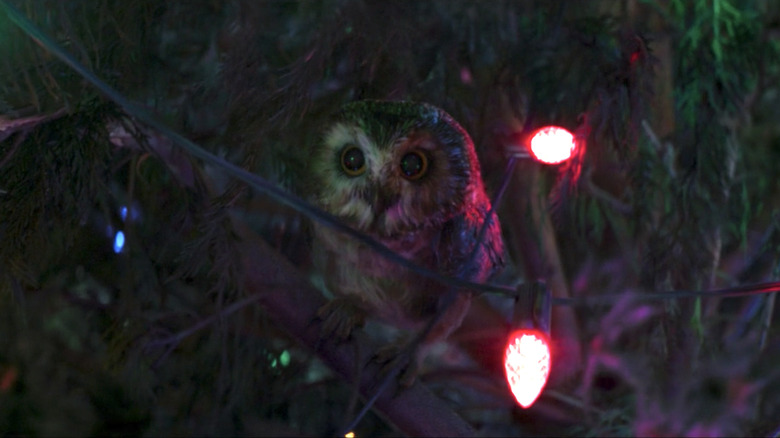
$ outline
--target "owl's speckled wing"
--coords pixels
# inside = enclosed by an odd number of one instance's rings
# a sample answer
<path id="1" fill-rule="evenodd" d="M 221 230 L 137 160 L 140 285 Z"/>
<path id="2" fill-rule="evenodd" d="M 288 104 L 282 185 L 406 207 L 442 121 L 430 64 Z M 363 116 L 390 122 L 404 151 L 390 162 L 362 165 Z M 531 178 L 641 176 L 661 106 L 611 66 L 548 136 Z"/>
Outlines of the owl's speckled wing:
<path id="1" fill-rule="evenodd" d="M 477 242 L 479 234 L 490 208 L 489 201 L 485 200 L 466 213 L 458 216 L 446 223 L 441 232 L 441 241 L 439 245 L 439 271 L 450 276 L 476 282 L 484 282 L 498 272 L 504 265 L 504 249 L 500 226 L 495 215 L 490 222 L 481 242 Z M 468 260 L 476 244 L 479 245 L 472 260 Z"/>

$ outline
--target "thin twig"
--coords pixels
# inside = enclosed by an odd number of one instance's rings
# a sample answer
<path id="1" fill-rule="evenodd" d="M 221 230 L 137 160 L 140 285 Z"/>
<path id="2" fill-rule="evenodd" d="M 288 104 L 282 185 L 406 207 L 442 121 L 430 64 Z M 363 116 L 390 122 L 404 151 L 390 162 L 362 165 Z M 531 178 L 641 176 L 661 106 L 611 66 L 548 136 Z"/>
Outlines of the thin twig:
<path id="1" fill-rule="evenodd" d="M 586 181 L 586 187 L 589 193 L 595 197 L 605 202 L 615 210 L 620 213 L 626 215 L 630 214 L 633 211 L 630 205 L 619 200 L 603 189 L 599 188 L 589 177 Z"/>
<path id="2" fill-rule="evenodd" d="M 356 373 L 352 383 L 352 392 L 345 411 L 346 412 L 344 424 L 349 424 L 342 429 L 349 431 L 348 432 L 353 430 L 354 426 L 348 423 L 351 418 L 360 418 L 358 417 L 353 417 L 360 395 L 360 384 L 363 367 L 359 365 L 362 357 L 360 349 L 360 344 L 358 344 L 355 349 L 354 359 L 355 363 Z"/>
<path id="3" fill-rule="evenodd" d="M 590 413 L 598 415 L 604 415 L 605 411 L 602 410 L 588 404 L 582 400 L 567 395 L 557 390 L 553 389 L 547 389 L 545 392 L 545 396 L 562 402 L 571 406 Z"/>
<path id="4" fill-rule="evenodd" d="M 214 323 L 220 319 L 229 315 L 251 304 L 256 302 L 260 299 L 259 295 L 252 295 L 244 299 L 233 303 L 223 309 L 219 312 L 207 318 L 200 321 L 192 326 L 169 337 L 149 342 L 146 345 L 151 348 L 165 346 L 173 346 L 174 348 L 185 339 L 198 331 L 203 329 Z"/>
<path id="5" fill-rule="evenodd" d="M 18 148 L 21 144 L 25 140 L 27 136 L 27 131 L 21 133 L 15 140 L 13 145 L 10 150 L 5 156 L 1 162 L 0 160 L 0 168 L 3 168 L 11 159 L 16 152 Z"/>
<path id="6" fill-rule="evenodd" d="M 2 141 L 9 137 L 13 134 L 20 131 L 26 131 L 40 124 L 55 120 L 62 117 L 67 114 L 67 108 L 62 108 L 52 113 L 18 119 L 9 120 L 0 116 L 0 141 Z"/>
<path id="7" fill-rule="evenodd" d="M 643 129 L 658 153 L 660 153 L 664 148 L 663 144 L 660 141 L 655 133 L 652 129 L 649 124 L 646 120 L 642 120 L 641 124 L 642 124 Z"/>
<path id="8" fill-rule="evenodd" d="M 766 346 L 768 334 L 771 327 L 777 293 L 771 293 L 767 298 L 765 302 L 765 313 L 763 321 L 762 320 L 761 334 L 759 346 L 759 351 L 763 352 Z"/>

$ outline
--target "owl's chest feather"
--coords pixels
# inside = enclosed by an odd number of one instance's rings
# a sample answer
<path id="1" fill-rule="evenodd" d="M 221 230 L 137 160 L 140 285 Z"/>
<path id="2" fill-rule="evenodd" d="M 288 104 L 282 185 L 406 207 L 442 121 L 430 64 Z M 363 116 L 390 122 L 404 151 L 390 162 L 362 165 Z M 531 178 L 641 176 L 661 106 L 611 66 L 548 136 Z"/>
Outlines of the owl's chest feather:
<path id="1" fill-rule="evenodd" d="M 314 264 L 325 278 L 329 289 L 336 295 L 357 297 L 367 309 L 381 317 L 383 313 L 388 313 L 385 319 L 398 321 L 404 315 L 412 320 L 421 318 L 435 307 L 438 297 L 436 284 L 391 261 L 367 247 L 347 237 L 323 228 L 318 227 L 314 247 Z M 377 239 L 387 247 L 405 258 L 430 269 L 438 270 L 437 259 L 436 234 L 431 231 L 419 231 L 388 239 Z"/>
<path id="2" fill-rule="evenodd" d="M 356 297 L 370 313 L 382 319 L 406 326 L 420 322 L 435 312 L 439 299 L 447 288 L 389 260 L 371 249 L 347 237 L 326 228 L 317 226 L 314 250 L 314 263 L 323 275 L 331 292 L 337 295 Z M 391 238 L 373 237 L 401 256 L 421 266 L 438 272 L 442 274 L 479 282 L 486 280 L 502 263 L 503 249 L 498 222 L 491 223 L 484 240 L 480 242 L 473 261 L 467 261 L 476 242 L 476 238 L 488 208 L 488 204 L 483 202 L 437 227 L 430 227 Z"/>

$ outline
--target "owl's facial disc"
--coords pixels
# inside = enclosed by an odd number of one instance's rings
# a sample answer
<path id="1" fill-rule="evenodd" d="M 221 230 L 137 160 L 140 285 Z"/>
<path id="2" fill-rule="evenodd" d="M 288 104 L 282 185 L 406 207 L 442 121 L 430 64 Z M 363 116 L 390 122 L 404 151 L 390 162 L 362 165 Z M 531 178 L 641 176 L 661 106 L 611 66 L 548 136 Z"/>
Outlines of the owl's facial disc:
<path id="1" fill-rule="evenodd" d="M 337 122 L 326 132 L 320 158 L 315 160 L 314 169 L 313 188 L 318 204 L 355 228 L 382 238 L 407 237 L 423 228 L 436 227 L 452 215 L 463 200 L 462 193 L 469 178 L 468 165 L 457 144 L 443 136 L 432 127 L 412 124 L 393 124 L 383 127 L 362 121 L 354 122 L 350 120 Z"/>

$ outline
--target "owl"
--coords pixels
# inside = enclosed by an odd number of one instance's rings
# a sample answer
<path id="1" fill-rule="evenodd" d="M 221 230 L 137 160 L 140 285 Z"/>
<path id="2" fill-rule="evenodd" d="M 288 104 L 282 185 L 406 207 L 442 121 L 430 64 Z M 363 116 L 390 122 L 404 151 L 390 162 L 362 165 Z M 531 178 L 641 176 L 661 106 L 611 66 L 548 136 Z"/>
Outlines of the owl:
<path id="1" fill-rule="evenodd" d="M 473 262 L 467 263 L 490 207 L 490 201 L 485 191 L 473 143 L 466 131 L 446 112 L 429 104 L 409 102 L 361 101 L 345 105 L 328 126 L 311 159 L 310 200 L 350 226 L 368 235 L 409 260 L 447 276 L 483 283 L 502 266 L 504 250 L 498 219 L 494 217 L 476 251 Z M 314 224 L 312 260 L 334 298 L 319 311 L 325 333 L 344 339 L 368 317 L 376 318 L 401 329 L 419 331 L 438 311 L 449 288 L 398 265 L 351 238 L 324 226 Z M 461 291 L 422 341 L 427 344 L 442 340 L 460 324 L 470 305 L 470 291 Z"/>

